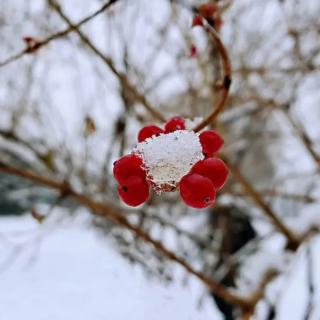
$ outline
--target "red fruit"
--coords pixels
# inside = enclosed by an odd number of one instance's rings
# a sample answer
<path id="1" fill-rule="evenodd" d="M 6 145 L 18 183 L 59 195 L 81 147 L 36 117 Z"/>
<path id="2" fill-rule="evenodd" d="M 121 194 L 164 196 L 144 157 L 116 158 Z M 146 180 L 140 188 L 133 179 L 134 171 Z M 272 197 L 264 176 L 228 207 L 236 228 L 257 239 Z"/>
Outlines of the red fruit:
<path id="1" fill-rule="evenodd" d="M 141 129 L 138 134 L 138 142 L 142 142 L 146 140 L 147 138 L 151 138 L 153 136 L 158 136 L 163 133 L 164 133 L 164 130 L 163 130 L 157 126 L 153 125 L 148 125 L 150 126 L 146 126 Z"/>
<path id="2" fill-rule="evenodd" d="M 180 193 L 183 200 L 186 204 L 194 208 L 205 208 L 213 204 L 215 200 L 216 192 L 212 183 L 211 180 L 201 175 L 192 173 L 193 174 L 188 174 L 183 177 L 180 182 Z"/>
<path id="3" fill-rule="evenodd" d="M 200 6 L 199 6 L 198 10 L 199 14 L 206 18 L 211 18 L 218 10 L 218 6 L 212 3 L 206 3 L 208 4 L 204 4 Z"/>
<path id="4" fill-rule="evenodd" d="M 201 19 L 203 19 L 200 15 L 196 15 L 193 19 L 192 23 L 192 27 L 198 26 L 202 26 L 203 24 L 203 20 Z"/>
<path id="5" fill-rule="evenodd" d="M 125 183 L 128 178 L 133 175 L 138 176 L 145 180 L 146 176 L 146 172 L 143 168 L 143 163 L 141 158 L 136 155 L 127 155 L 114 162 L 114 164 L 113 173 L 115 178 L 121 185 Z"/>
<path id="6" fill-rule="evenodd" d="M 149 187 L 147 183 L 144 179 L 139 176 L 130 176 L 125 182 L 124 184 L 118 187 L 118 192 L 121 198 L 127 205 L 135 207 L 140 205 L 147 201 L 149 197 Z"/>
<path id="7" fill-rule="evenodd" d="M 185 130 L 185 121 L 183 118 L 179 117 L 173 117 L 165 123 L 165 133 L 169 133 L 173 132 L 177 130 Z"/>
<path id="8" fill-rule="evenodd" d="M 213 184 L 215 189 L 217 190 L 221 189 L 227 180 L 228 175 L 229 171 L 226 165 L 221 159 L 215 158 L 207 158 L 207 159 L 199 161 L 193 166 L 190 172 L 191 173 L 197 174 L 201 175 L 210 179 Z"/>
<path id="9" fill-rule="evenodd" d="M 193 45 L 190 47 L 190 58 L 194 58 L 197 56 L 198 50 L 197 52 L 197 47 Z"/>
<path id="10" fill-rule="evenodd" d="M 217 152 L 223 145 L 224 141 L 222 138 L 216 131 L 212 130 L 208 130 L 203 132 L 199 135 L 200 142 L 202 146 L 203 154 L 207 157 L 213 156 L 213 154 Z"/>

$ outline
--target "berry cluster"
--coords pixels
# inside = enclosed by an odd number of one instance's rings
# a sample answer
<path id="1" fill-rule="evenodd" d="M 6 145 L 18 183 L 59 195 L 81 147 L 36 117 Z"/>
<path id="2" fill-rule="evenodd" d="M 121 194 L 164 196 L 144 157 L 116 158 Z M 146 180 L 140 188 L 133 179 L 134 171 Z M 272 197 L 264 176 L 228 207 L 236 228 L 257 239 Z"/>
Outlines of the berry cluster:
<path id="1" fill-rule="evenodd" d="M 201 160 L 191 165 L 176 184 L 179 186 L 182 199 L 188 205 L 195 208 L 205 208 L 213 204 L 216 196 L 216 192 L 222 188 L 226 181 L 228 176 L 228 169 L 224 162 L 220 159 L 215 157 L 215 155 L 223 145 L 223 140 L 219 134 L 212 130 L 203 131 L 198 137 L 194 132 L 194 134 L 202 151 Z M 113 173 L 119 184 L 118 192 L 122 200 L 128 205 L 133 206 L 137 206 L 142 204 L 148 200 L 150 193 L 150 187 L 155 187 L 148 175 L 148 166 L 144 163 L 143 158 L 140 154 L 132 153 L 121 158 L 114 163 Z M 146 126 L 139 131 L 138 138 L 138 143 L 147 143 L 146 140 L 152 141 L 161 135 L 171 134 L 176 131 L 179 132 L 187 132 L 186 124 L 184 119 L 180 117 L 174 117 L 165 123 L 164 129 L 153 125 Z M 161 191 L 169 191 L 165 189 Z"/>

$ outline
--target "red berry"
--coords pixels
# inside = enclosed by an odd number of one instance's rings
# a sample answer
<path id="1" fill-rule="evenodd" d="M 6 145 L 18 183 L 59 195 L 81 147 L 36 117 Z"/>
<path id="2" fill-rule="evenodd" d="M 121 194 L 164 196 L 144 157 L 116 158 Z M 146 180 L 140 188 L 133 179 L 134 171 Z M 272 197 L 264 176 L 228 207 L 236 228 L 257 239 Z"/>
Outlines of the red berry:
<path id="1" fill-rule="evenodd" d="M 212 3 L 206 3 L 208 4 L 204 4 L 200 6 L 199 5 L 198 11 L 200 15 L 206 18 L 211 18 L 218 10 L 218 6 Z"/>
<path id="2" fill-rule="evenodd" d="M 190 172 L 193 173 L 201 175 L 210 179 L 213 184 L 215 189 L 217 190 L 221 189 L 227 180 L 228 175 L 229 171 L 226 165 L 221 159 L 215 158 L 208 158 L 197 162 L 192 168 Z"/>
<path id="3" fill-rule="evenodd" d="M 113 173 L 116 180 L 122 185 L 130 176 L 135 175 L 140 177 L 143 179 L 147 178 L 146 177 L 146 172 L 143 168 L 143 163 L 141 158 L 136 155 L 127 155 L 117 160 L 114 164 Z"/>
<path id="4" fill-rule="evenodd" d="M 185 121 L 183 118 L 179 117 L 173 117 L 165 123 L 165 132 L 168 133 L 175 132 L 173 131 L 180 130 L 185 130 Z"/>
<path id="5" fill-rule="evenodd" d="M 147 138 L 151 138 L 153 136 L 158 136 L 163 133 L 164 133 L 164 130 L 163 130 L 157 126 L 153 125 L 148 125 L 150 126 L 146 126 L 141 129 L 138 134 L 138 142 L 142 142 L 146 140 Z"/>
<path id="6" fill-rule="evenodd" d="M 196 15 L 193 19 L 192 23 L 192 27 L 198 26 L 202 26 L 203 24 L 203 20 L 201 19 L 203 19 L 200 15 Z"/>
<path id="7" fill-rule="evenodd" d="M 192 45 L 190 48 L 190 58 L 194 58 L 197 57 L 198 51 L 196 46 Z"/>
<path id="8" fill-rule="evenodd" d="M 212 130 L 208 130 L 203 132 L 199 135 L 200 142 L 202 146 L 203 154 L 207 157 L 213 156 L 213 154 L 217 152 L 222 146 L 224 142 L 222 138 L 216 131 Z"/>
<path id="9" fill-rule="evenodd" d="M 213 204 L 215 200 L 216 192 L 212 183 L 211 180 L 198 174 L 191 173 L 193 174 L 188 174 L 183 177 L 180 182 L 180 193 L 183 200 L 186 204 L 192 207 L 197 208 L 205 208 Z"/>
<path id="10" fill-rule="evenodd" d="M 149 187 L 147 183 L 144 179 L 139 176 L 135 176 L 133 175 L 128 178 L 125 182 L 125 183 L 118 187 L 118 192 L 121 198 L 126 204 L 134 207 L 142 204 L 148 200 L 149 196 Z"/>

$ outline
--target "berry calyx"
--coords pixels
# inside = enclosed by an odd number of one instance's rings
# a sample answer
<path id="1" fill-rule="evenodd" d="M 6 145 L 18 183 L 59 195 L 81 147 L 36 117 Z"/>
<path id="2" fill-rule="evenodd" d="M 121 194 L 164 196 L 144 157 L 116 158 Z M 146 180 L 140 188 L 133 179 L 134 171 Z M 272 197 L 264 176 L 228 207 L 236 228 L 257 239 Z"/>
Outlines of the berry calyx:
<path id="1" fill-rule="evenodd" d="M 210 179 L 198 174 L 193 173 L 185 175 L 181 180 L 180 183 L 180 193 L 183 200 L 186 204 L 194 208 L 205 208 L 213 204 L 215 200 L 216 192 L 213 184 Z"/>
<path id="2" fill-rule="evenodd" d="M 185 120 L 183 118 L 179 117 L 173 117 L 165 123 L 165 133 L 169 133 L 173 132 L 177 130 L 185 130 L 186 128 L 185 124 Z"/>
<path id="3" fill-rule="evenodd" d="M 147 183 L 144 179 L 139 176 L 134 176 L 134 175 L 127 178 L 127 179 L 124 183 L 124 184 L 119 186 L 118 188 L 118 192 L 121 198 L 127 205 L 135 207 L 140 205 L 147 201 L 149 197 L 149 187 Z"/>
<path id="4" fill-rule="evenodd" d="M 142 178 L 142 179 L 146 179 L 146 172 L 143 168 L 143 164 L 142 160 L 139 156 L 132 154 L 124 156 L 118 160 L 114 163 L 113 173 L 115 178 L 119 183 L 121 185 L 123 185 L 130 176 L 138 176 Z"/>
<path id="5" fill-rule="evenodd" d="M 208 158 L 197 162 L 192 168 L 190 172 L 191 173 L 197 174 L 206 177 L 211 180 L 212 183 L 215 189 L 217 190 L 221 189 L 226 182 L 228 177 L 229 171 L 226 165 L 221 159 L 217 158 Z"/>
<path id="6" fill-rule="evenodd" d="M 212 156 L 223 146 L 224 142 L 223 138 L 215 131 L 213 130 L 209 130 L 202 132 L 199 136 L 200 144 L 201 142 L 203 154 L 207 157 L 211 157 Z"/>
<path id="7" fill-rule="evenodd" d="M 163 133 L 166 133 L 160 127 L 153 125 L 148 125 L 150 126 L 146 126 L 141 129 L 138 134 L 138 142 L 142 142 L 146 140 L 148 138 L 150 138 L 154 136 L 158 136 Z"/>

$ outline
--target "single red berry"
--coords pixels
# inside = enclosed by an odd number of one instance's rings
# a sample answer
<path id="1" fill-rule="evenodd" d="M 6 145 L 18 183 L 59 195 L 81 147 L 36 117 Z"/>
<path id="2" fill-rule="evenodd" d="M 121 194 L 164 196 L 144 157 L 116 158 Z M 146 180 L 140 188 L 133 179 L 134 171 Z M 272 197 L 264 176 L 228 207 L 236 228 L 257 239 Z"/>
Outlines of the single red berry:
<path id="1" fill-rule="evenodd" d="M 200 142 L 202 146 L 202 150 L 204 155 L 207 157 L 213 156 L 214 152 L 215 153 L 223 146 L 224 142 L 223 138 L 215 131 L 213 130 L 209 130 L 202 132 L 199 136 Z"/>
<path id="2" fill-rule="evenodd" d="M 165 123 L 165 133 L 169 133 L 173 132 L 177 130 L 184 130 L 186 129 L 185 124 L 185 120 L 182 118 L 177 116 L 172 118 Z"/>
<path id="3" fill-rule="evenodd" d="M 207 3 L 199 6 L 198 11 L 200 15 L 206 18 L 211 18 L 218 10 L 218 6 L 215 4 L 211 3 Z"/>
<path id="4" fill-rule="evenodd" d="M 113 172 L 115 179 L 122 185 L 130 176 L 135 175 L 140 177 L 143 179 L 147 178 L 146 177 L 146 172 L 143 168 L 143 164 L 142 160 L 139 156 L 131 154 L 132 155 L 128 155 L 124 156 L 118 160 L 114 162 Z"/>
<path id="5" fill-rule="evenodd" d="M 213 184 L 215 189 L 217 190 L 221 189 L 227 180 L 228 175 L 229 171 L 226 165 L 221 159 L 217 158 L 208 158 L 197 162 L 192 168 L 190 172 L 193 173 L 201 175 L 210 179 Z"/>
<path id="6" fill-rule="evenodd" d="M 211 180 L 201 175 L 192 173 L 193 174 L 188 174 L 183 177 L 180 182 L 180 193 L 183 200 L 186 204 L 194 208 L 205 208 L 213 204 L 215 200 L 216 192 L 212 183 Z"/>
<path id="7" fill-rule="evenodd" d="M 149 197 L 149 187 L 147 183 L 144 179 L 139 176 L 137 176 L 133 175 L 128 178 L 127 179 L 124 183 L 118 187 L 118 192 L 121 198 L 127 205 L 135 207 L 140 205 L 147 201 Z"/>
<path id="8" fill-rule="evenodd" d="M 153 125 L 148 125 L 150 126 L 146 126 L 141 129 L 138 134 L 138 142 L 142 142 L 146 140 L 147 138 L 151 138 L 153 136 L 158 136 L 163 133 L 164 133 L 164 130 L 163 130 L 157 126 Z"/>
<path id="9" fill-rule="evenodd" d="M 202 26 L 203 24 L 203 20 L 201 19 L 203 19 L 200 15 L 196 15 L 193 19 L 192 23 L 192 27 L 198 26 Z"/>
<path id="10" fill-rule="evenodd" d="M 198 52 L 197 47 L 193 45 L 190 47 L 190 58 L 195 58 L 197 56 Z"/>

